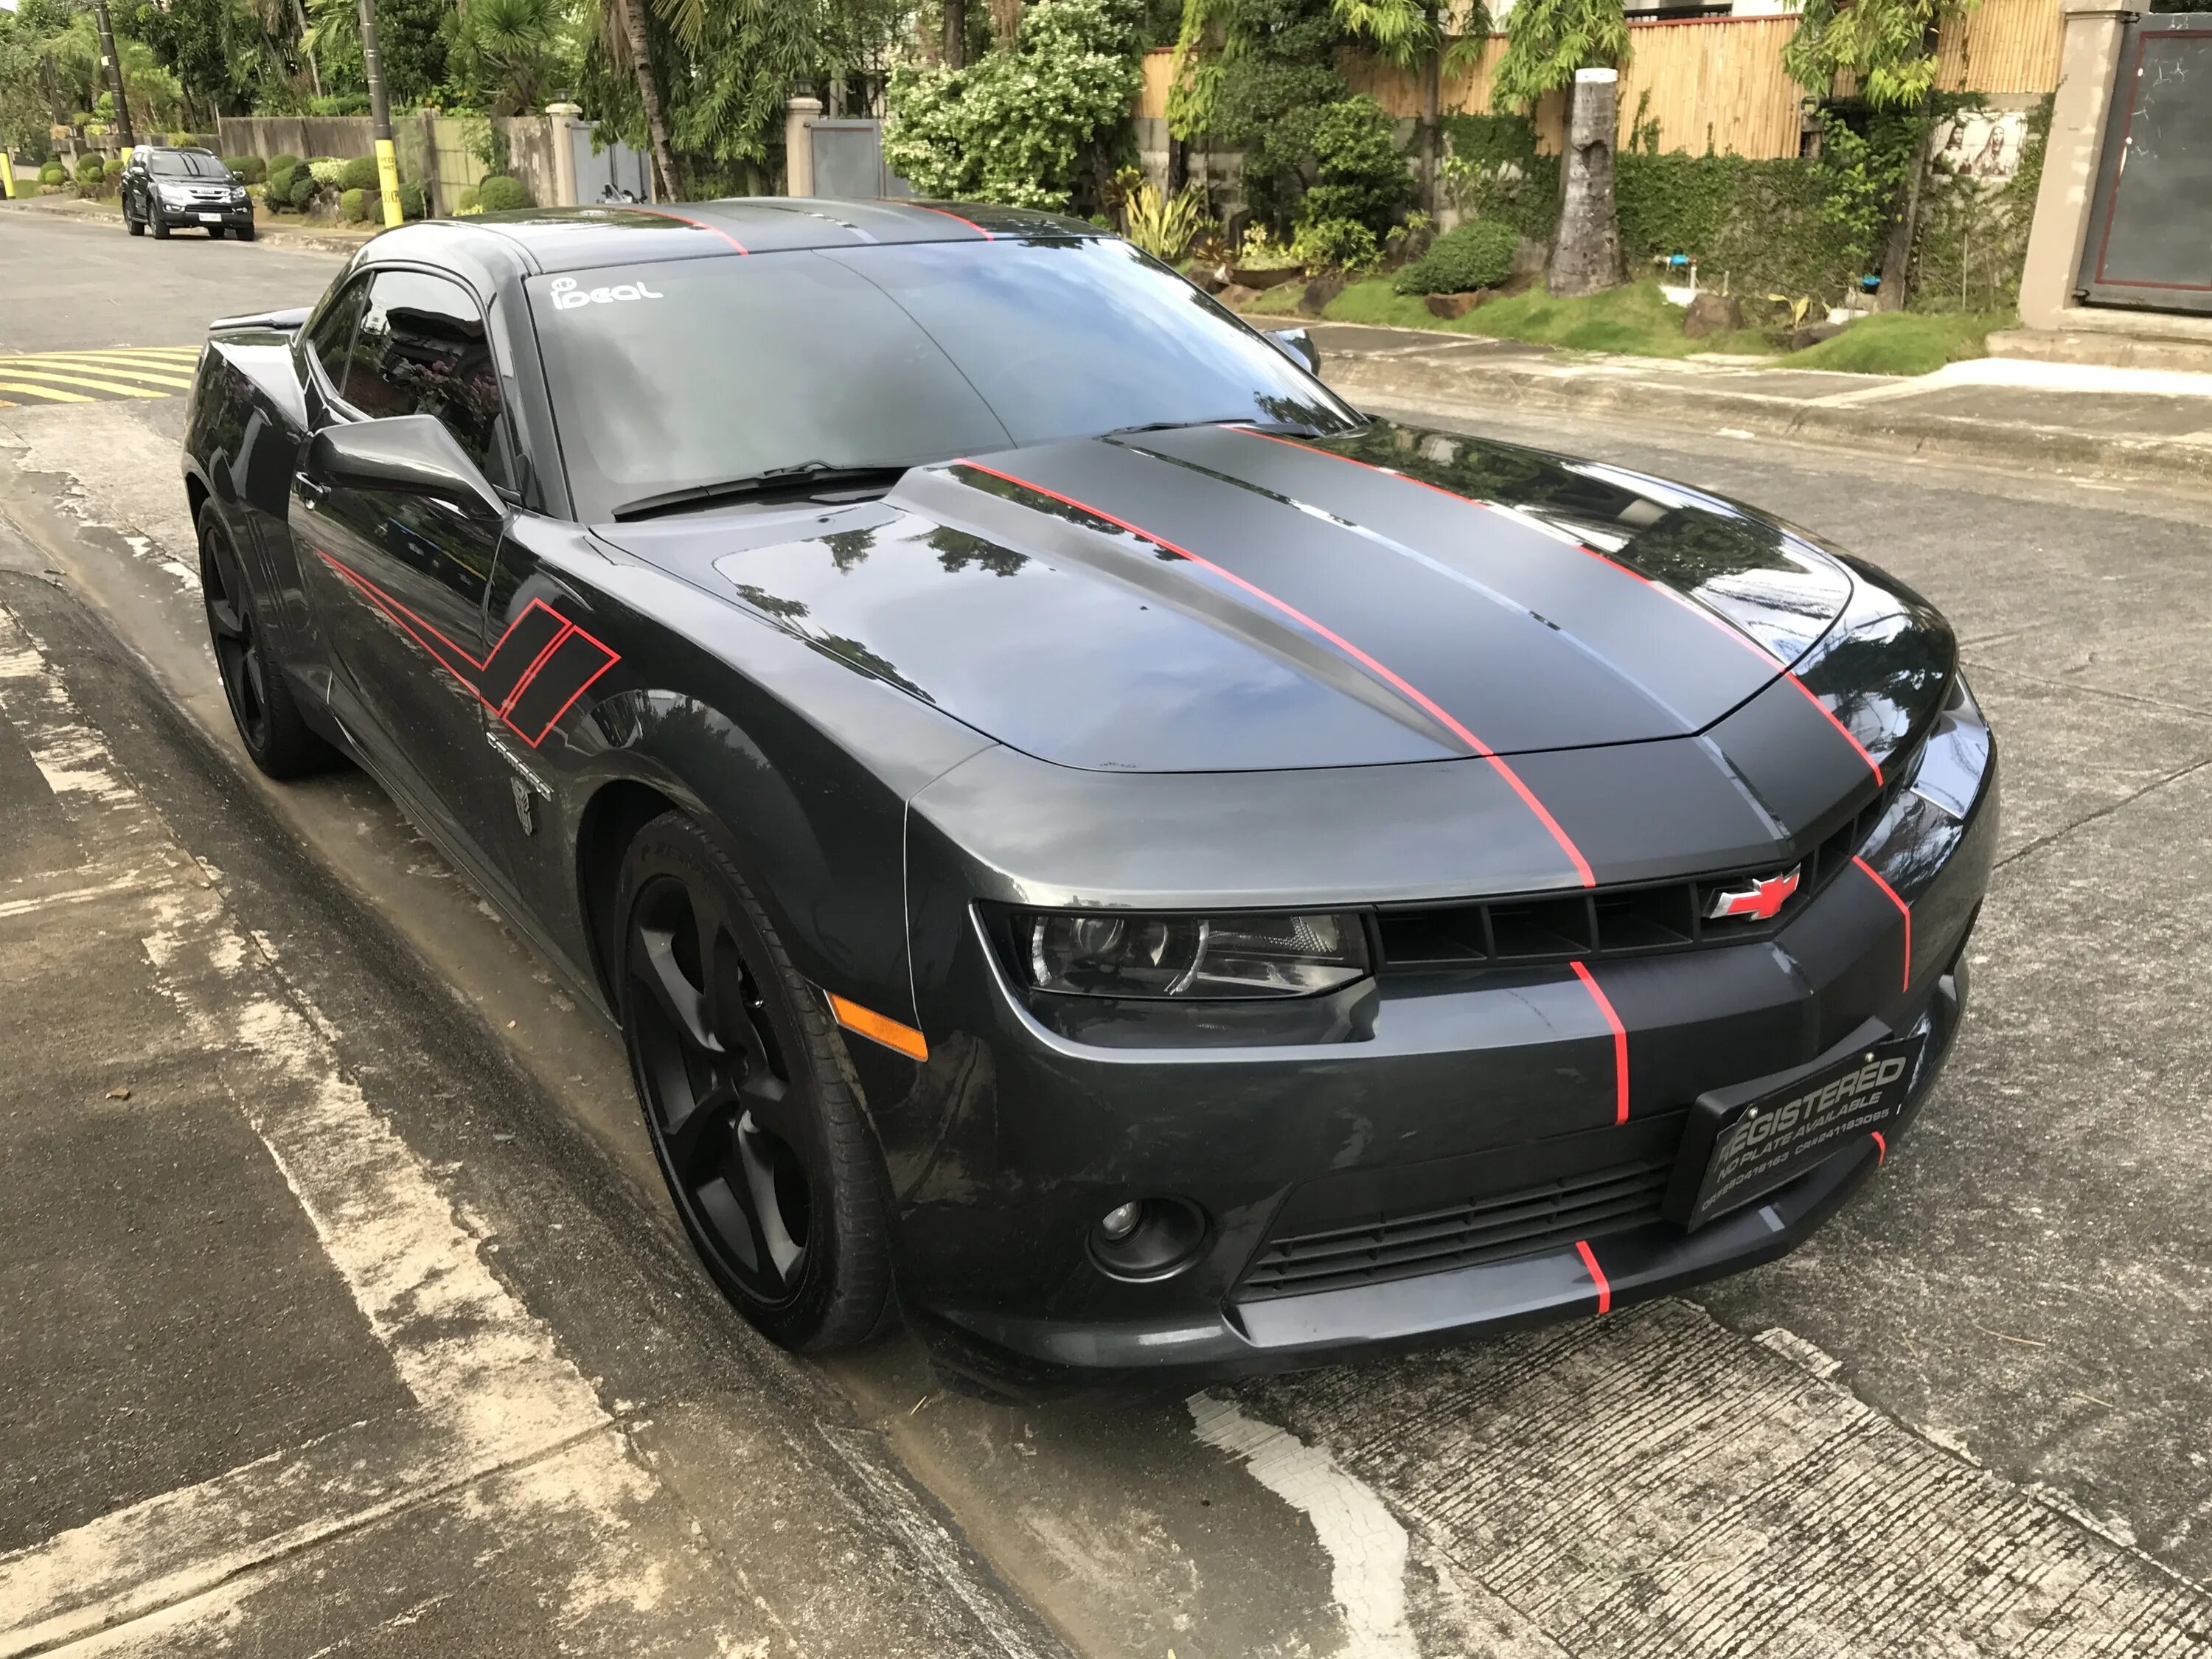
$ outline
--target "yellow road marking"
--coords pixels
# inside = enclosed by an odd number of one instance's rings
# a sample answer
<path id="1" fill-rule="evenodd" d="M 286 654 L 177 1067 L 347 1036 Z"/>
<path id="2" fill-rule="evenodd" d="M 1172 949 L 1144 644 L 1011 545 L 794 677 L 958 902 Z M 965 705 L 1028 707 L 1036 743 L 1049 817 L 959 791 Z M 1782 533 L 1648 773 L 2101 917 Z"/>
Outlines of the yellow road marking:
<path id="1" fill-rule="evenodd" d="M 123 380 L 139 381 L 186 390 L 193 384 L 191 379 L 143 368 L 121 360 L 79 358 L 56 354 L 35 358 L 0 359 L 0 373 L 44 374 L 48 365 L 61 372 L 88 371 Z"/>
<path id="2" fill-rule="evenodd" d="M 78 393 L 63 391 L 56 388 L 0 381 L 0 391 L 27 394 L 56 402 L 72 403 L 90 403 L 98 399 Z"/>
<path id="3" fill-rule="evenodd" d="M 0 371 L 25 380 L 88 388 L 124 398 L 164 398 L 171 395 L 166 392 L 77 374 L 9 365 Z"/>

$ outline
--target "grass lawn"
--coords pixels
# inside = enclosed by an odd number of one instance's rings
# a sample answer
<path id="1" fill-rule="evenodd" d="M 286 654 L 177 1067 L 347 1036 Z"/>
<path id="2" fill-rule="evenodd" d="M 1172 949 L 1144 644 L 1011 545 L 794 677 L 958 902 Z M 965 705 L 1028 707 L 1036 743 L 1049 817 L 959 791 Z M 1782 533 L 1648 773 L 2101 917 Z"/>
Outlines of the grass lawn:
<path id="1" fill-rule="evenodd" d="M 1881 374 L 1912 375 L 1930 373 L 1949 362 L 1986 356 L 1986 336 L 1992 331 L 2019 326 L 2013 313 L 1883 313 L 1861 319 L 1836 337 L 1780 360 L 1790 367 Z"/>
<path id="2" fill-rule="evenodd" d="M 1455 320 L 1434 318 L 1419 297 L 1396 295 L 1387 276 L 1354 283 L 1325 309 L 1327 321 L 1418 328 L 1547 344 L 1573 349 L 1676 358 L 1707 352 L 1771 356 L 1778 366 L 1886 374 L 1923 374 L 1949 362 L 1984 355 L 1984 338 L 1991 330 L 2017 325 L 2009 313 L 1882 313 L 1862 319 L 1832 340 L 1796 354 L 1781 354 L 1755 330 L 1693 339 L 1681 333 L 1681 309 L 1667 301 L 1655 282 L 1642 282 L 1583 299 L 1555 300 L 1539 289 L 1490 301 Z M 1295 282 L 1262 291 L 1243 308 L 1261 316 L 1293 316 L 1304 284 Z"/>

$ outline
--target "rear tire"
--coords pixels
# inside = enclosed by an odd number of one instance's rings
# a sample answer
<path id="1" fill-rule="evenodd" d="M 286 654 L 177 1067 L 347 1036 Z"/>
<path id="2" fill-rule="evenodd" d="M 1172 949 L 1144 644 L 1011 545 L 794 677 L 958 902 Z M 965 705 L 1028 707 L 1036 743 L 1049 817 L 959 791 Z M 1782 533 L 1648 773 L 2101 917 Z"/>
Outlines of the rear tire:
<path id="1" fill-rule="evenodd" d="M 715 842 L 680 811 L 650 821 L 627 848 L 617 890 L 613 951 L 617 1010 L 649 1135 L 681 1222 L 719 1288 L 752 1323 L 782 1346 L 815 1352 L 853 1345 L 877 1333 L 892 1308 L 885 1182 L 848 1062 L 817 991 L 794 970 L 766 915 Z"/>
<path id="2" fill-rule="evenodd" d="M 296 705 L 281 662 L 273 655 L 228 534 L 211 503 L 203 507 L 199 519 L 200 565 L 204 601 L 217 665 L 241 740 L 258 769 L 281 781 L 327 769 L 339 758 L 333 748 L 307 726 Z"/>

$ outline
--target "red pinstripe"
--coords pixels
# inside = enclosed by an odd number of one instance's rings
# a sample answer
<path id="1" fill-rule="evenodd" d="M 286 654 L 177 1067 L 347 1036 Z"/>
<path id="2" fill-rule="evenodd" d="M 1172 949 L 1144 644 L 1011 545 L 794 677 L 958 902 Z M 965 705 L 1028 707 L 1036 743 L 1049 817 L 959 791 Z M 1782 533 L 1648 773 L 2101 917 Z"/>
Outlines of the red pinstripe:
<path id="1" fill-rule="evenodd" d="M 1899 896 L 1892 886 L 1861 857 L 1854 855 L 1852 862 L 1868 876 L 1897 908 L 1904 921 L 1904 963 L 1903 989 L 1910 991 L 1912 955 L 1911 939 L 1911 915 L 1909 905 Z"/>
<path id="2" fill-rule="evenodd" d="M 1878 1168 L 1886 1163 L 1887 1146 L 1886 1139 L 1879 1130 L 1869 1132 L 1876 1144 Z"/>
<path id="3" fill-rule="evenodd" d="M 927 206 L 919 203 L 909 202 L 906 204 L 954 220 L 975 230 L 988 241 L 996 241 L 997 236 L 974 222 L 963 216 L 943 209 Z"/>
<path id="4" fill-rule="evenodd" d="M 1491 766 L 1537 817 L 1571 861 L 1583 887 L 1595 886 L 1594 872 L 1579 849 L 1547 808 L 1505 761 L 1432 699 L 1378 660 L 1301 611 L 1245 579 L 1190 550 L 1103 510 L 1028 480 L 964 458 L 956 463 L 1063 503 L 1186 559 L 1262 601 L 1340 650 L 1395 689 L 1451 732 Z"/>
<path id="5" fill-rule="evenodd" d="M 750 250 L 728 233 L 719 227 L 663 208 L 641 206 L 632 210 L 679 222 L 710 232 L 721 237 L 741 254 L 749 254 Z"/>
<path id="6" fill-rule="evenodd" d="M 1597 1300 L 1596 1312 L 1601 1316 L 1609 1313 L 1612 1302 L 1612 1294 L 1609 1282 L 1601 1267 L 1589 1244 L 1587 1240 L 1577 1240 L 1575 1247 L 1596 1290 Z"/>
<path id="7" fill-rule="evenodd" d="M 1884 781 L 1879 763 L 1842 722 L 1797 676 L 1772 653 L 1711 610 L 1666 584 L 1659 583 L 1584 543 L 1572 543 L 1580 551 L 1672 600 L 1756 656 L 1798 690 L 1854 750 L 1871 770 L 1878 784 Z M 1462 495 L 1411 475 L 1278 434 L 1263 433 L 1246 426 L 1225 428 L 1342 461 L 1425 489 L 1450 499 L 1503 514 L 1494 503 Z"/>
<path id="8" fill-rule="evenodd" d="M 1616 1125 L 1628 1121 L 1630 1090 L 1627 1038 L 1625 1025 L 1590 970 L 1578 959 L 1569 964 L 1596 1004 L 1613 1036 L 1615 1068 Z"/>

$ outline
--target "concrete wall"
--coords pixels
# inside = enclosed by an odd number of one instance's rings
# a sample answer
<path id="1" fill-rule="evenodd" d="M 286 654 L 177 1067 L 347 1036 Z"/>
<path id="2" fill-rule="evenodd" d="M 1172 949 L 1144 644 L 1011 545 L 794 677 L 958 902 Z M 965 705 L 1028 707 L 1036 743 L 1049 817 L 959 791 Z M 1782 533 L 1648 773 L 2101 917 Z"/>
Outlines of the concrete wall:
<path id="1" fill-rule="evenodd" d="M 220 121 L 219 151 L 224 155 L 355 157 L 374 154 L 371 118 L 225 117 Z M 485 177 L 486 168 L 468 148 L 467 121 L 460 118 L 419 114 L 395 117 L 392 130 L 403 176 L 428 184 L 433 212 L 452 213 L 461 190 Z M 495 119 L 507 143 L 510 173 L 523 183 L 538 205 L 566 205 L 567 174 L 559 164 L 560 145 L 566 143 L 568 121 L 558 116 L 524 116 Z"/>

